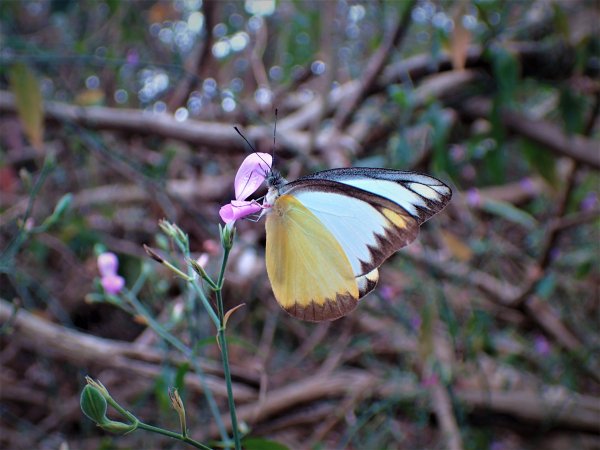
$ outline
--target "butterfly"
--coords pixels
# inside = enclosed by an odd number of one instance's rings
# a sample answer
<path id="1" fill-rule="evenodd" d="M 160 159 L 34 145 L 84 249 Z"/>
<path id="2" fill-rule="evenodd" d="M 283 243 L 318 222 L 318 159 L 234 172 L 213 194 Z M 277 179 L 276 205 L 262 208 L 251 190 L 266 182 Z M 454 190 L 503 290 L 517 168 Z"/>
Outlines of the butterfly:
<path id="1" fill-rule="evenodd" d="M 266 215 L 266 269 L 276 300 L 288 313 L 297 318 L 315 322 L 338 319 L 356 308 L 358 301 L 374 289 L 379 279 L 379 267 L 390 256 L 416 239 L 421 224 L 443 209 L 451 199 L 452 191 L 447 185 L 433 177 L 419 173 L 379 168 L 345 168 L 326 170 L 288 182 L 276 171 L 271 168 L 272 156 L 265 153 L 253 153 L 241 166 L 236 177 L 236 200 L 222 208 L 221 216 L 226 222 L 262 210 L 261 217 Z M 268 191 L 262 204 L 244 199 L 256 190 L 263 180 L 267 181 Z M 242 169 L 245 162 L 250 160 L 254 161 Z"/>

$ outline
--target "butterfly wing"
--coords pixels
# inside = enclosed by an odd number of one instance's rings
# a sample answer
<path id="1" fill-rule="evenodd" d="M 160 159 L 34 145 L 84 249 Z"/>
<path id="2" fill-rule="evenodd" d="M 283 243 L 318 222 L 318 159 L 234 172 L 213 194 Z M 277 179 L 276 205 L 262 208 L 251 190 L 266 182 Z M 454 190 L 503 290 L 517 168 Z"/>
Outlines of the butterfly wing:
<path id="1" fill-rule="evenodd" d="M 346 314 L 356 307 L 359 291 L 349 260 L 340 244 L 316 216 L 291 195 L 282 195 L 276 201 L 267 217 L 266 224 L 267 235 L 266 246 L 266 259 L 267 271 L 276 299 L 285 310 L 297 318 L 313 321 L 332 320 Z"/>
<path id="2" fill-rule="evenodd" d="M 284 192 L 310 184 L 312 180 L 322 180 L 335 182 L 355 187 L 387 199 L 395 203 L 416 219 L 419 225 L 444 208 L 451 198 L 452 192 L 448 186 L 436 178 L 420 173 L 379 168 L 343 168 L 322 171 L 299 179 L 286 185 Z"/>
<path id="3" fill-rule="evenodd" d="M 318 321 L 338 318 L 355 308 L 357 301 L 373 289 L 378 281 L 378 266 L 392 254 L 414 240 L 417 236 L 420 224 L 444 207 L 450 199 L 451 191 L 446 185 L 431 177 L 413 173 L 382 169 L 353 168 L 329 170 L 299 179 L 282 187 L 280 193 L 267 217 L 267 246 L 266 251 L 267 269 L 277 301 L 292 315 L 307 320 Z"/>
<path id="4" fill-rule="evenodd" d="M 348 168 L 323 171 L 297 180 L 284 186 L 281 192 L 294 196 L 326 226 L 338 241 L 348 256 L 356 276 L 361 276 L 380 266 L 388 257 L 416 239 L 420 225 L 445 207 L 451 197 L 451 191 L 449 187 L 437 179 L 423 174 L 386 169 L 364 168 Z"/>

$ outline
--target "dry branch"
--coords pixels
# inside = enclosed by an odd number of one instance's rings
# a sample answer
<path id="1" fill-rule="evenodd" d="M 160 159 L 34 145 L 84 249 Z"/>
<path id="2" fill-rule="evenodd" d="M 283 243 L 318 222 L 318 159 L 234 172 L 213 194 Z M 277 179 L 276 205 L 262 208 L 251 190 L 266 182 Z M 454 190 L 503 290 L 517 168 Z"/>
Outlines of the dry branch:
<path id="1" fill-rule="evenodd" d="M 130 184 L 111 184 L 82 190 L 74 195 L 72 207 L 76 209 L 83 208 L 91 208 L 108 204 L 113 205 L 150 201 L 154 199 L 152 192 L 138 185 Z M 170 180 L 166 182 L 165 189 L 168 195 L 184 203 L 203 201 L 215 201 L 223 198 L 230 188 L 227 184 L 223 183 L 219 177 L 206 175 L 194 180 Z M 0 209 L 9 207 L 0 214 L 0 225 L 5 224 L 15 219 L 25 212 L 30 198 L 22 198 L 15 202 L 5 201 L 0 196 Z"/>
<path id="2" fill-rule="evenodd" d="M 574 394 L 562 388 L 552 388 L 548 387 L 537 392 L 532 390 L 523 390 L 506 392 L 469 389 L 458 389 L 453 392 L 459 402 L 463 403 L 467 409 L 489 413 L 507 414 L 518 420 L 524 420 L 544 427 L 553 426 L 597 433 L 600 420 L 600 399 L 593 397 Z M 422 389 L 415 384 L 405 381 L 400 385 L 395 382 L 382 382 L 381 377 L 367 371 L 346 369 L 335 372 L 326 377 L 319 375 L 292 382 L 285 386 L 269 392 L 258 413 L 254 404 L 243 405 L 237 409 L 238 419 L 250 423 L 259 422 L 277 414 L 282 414 L 300 405 L 327 398 L 337 398 L 358 392 L 383 398 L 395 398 L 412 399 L 422 395 Z M 210 435 L 216 435 L 217 429 L 211 426 Z M 228 416 L 223 416 L 223 420 L 229 428 Z"/>
<path id="3" fill-rule="evenodd" d="M 11 325 L 13 330 L 10 337 L 20 344 L 41 354 L 83 365 L 91 364 L 133 373 L 147 377 L 159 376 L 160 366 L 152 361 L 161 361 L 168 356 L 153 349 L 128 343 L 101 338 L 70 330 L 37 317 L 23 310 L 19 310 Z M 238 419 L 248 422 L 259 422 L 269 417 L 286 412 L 297 406 L 326 398 L 337 398 L 361 391 L 365 396 L 412 398 L 422 392 L 418 386 L 408 383 L 399 385 L 394 382 L 384 382 L 380 376 L 363 370 L 337 370 L 328 376 L 321 374 L 300 380 L 294 380 L 283 386 L 268 392 L 265 401 L 259 402 L 256 390 L 234 382 L 235 399 L 244 405 L 238 407 Z M 512 392 L 494 392 L 466 389 L 455 391 L 456 397 L 469 408 L 490 412 L 497 412 L 540 424 L 547 424 L 592 432 L 600 421 L 600 402 L 597 398 L 575 395 L 565 390 L 552 390 Z M 206 375 L 206 382 L 216 395 L 225 396 L 226 392 L 222 378 Z M 0 322 L 5 323 L 12 315 L 12 304 L 0 299 Z M 201 391 L 197 378 L 189 373 L 185 380 L 187 386 L 195 392 Z M 240 376 L 248 376 L 238 370 Z M 210 429 L 213 436 L 217 430 Z M 228 416 L 223 418 L 227 424 Z M 207 371 L 213 368 L 209 365 Z"/>
<path id="4" fill-rule="evenodd" d="M 394 47 L 399 46 L 410 24 L 411 13 L 416 0 L 412 0 L 403 4 L 403 16 L 397 19 L 394 24 L 392 33 L 385 40 L 367 64 L 365 72 L 358 87 L 352 95 L 342 102 L 335 118 L 335 127 L 340 130 L 345 127 L 348 121 L 379 76 L 389 58 Z"/>
<path id="5" fill-rule="evenodd" d="M 114 108 L 98 106 L 84 107 L 58 102 L 48 101 L 44 103 L 46 120 L 50 119 L 94 129 L 121 131 L 144 135 L 149 134 L 183 141 L 196 145 L 203 145 L 219 151 L 234 152 L 243 152 L 246 147 L 233 128 L 232 124 L 194 120 L 178 121 L 169 113 L 156 114 L 134 109 Z M 296 113 L 280 120 L 278 124 L 278 147 L 287 149 L 300 154 L 307 154 L 311 147 L 311 133 L 298 130 L 307 124 L 322 105 L 322 100 L 317 98 Z M 430 78 L 424 86 L 416 89 L 417 106 L 433 96 L 442 97 L 477 79 L 477 72 L 465 71 L 460 73 L 444 73 Z M 272 139 L 273 129 L 269 126 L 248 126 L 243 130 L 248 140 L 257 142 Z M 0 91 L 0 113 L 16 113 L 16 106 L 13 94 L 6 91 Z M 353 93 L 359 86 L 355 83 L 348 83 L 333 92 L 328 101 L 339 102 Z M 327 151 L 333 135 L 331 129 L 324 129 L 317 134 L 315 145 L 321 151 Z M 357 147 L 356 140 L 351 136 L 337 132 L 336 138 L 347 147 Z"/>
<path id="6" fill-rule="evenodd" d="M 483 292 L 496 302 L 507 307 L 514 307 L 514 299 L 520 295 L 521 290 L 513 285 L 505 283 L 486 273 L 472 268 L 456 261 L 449 262 L 430 252 L 419 252 L 410 247 L 401 254 L 416 262 L 423 263 L 437 271 L 446 278 L 463 280 L 468 284 L 475 287 Z M 526 303 L 524 308 L 530 318 L 536 322 L 547 334 L 551 336 L 564 348 L 568 350 L 582 350 L 583 344 L 562 322 L 557 314 L 545 303 L 541 302 L 531 296 Z"/>
<path id="7" fill-rule="evenodd" d="M 598 143 L 579 135 L 568 136 L 557 126 L 549 122 L 531 119 L 519 113 L 512 111 L 503 111 L 502 120 L 504 124 L 510 131 L 527 138 L 546 148 L 559 156 L 565 156 L 596 169 L 600 169 L 600 153 Z M 459 109 L 470 118 L 488 118 L 491 113 L 491 101 L 481 98 L 472 98 L 461 105 Z"/>
<path id="8" fill-rule="evenodd" d="M 40 318 L 20 308 L 11 325 L 13 329 L 10 339 L 14 339 L 20 344 L 42 355 L 67 361 L 82 366 L 94 365 L 128 371 L 147 377 L 157 377 L 161 372 L 161 363 L 166 359 L 174 362 L 183 361 L 176 356 L 158 351 L 154 349 L 126 342 L 107 339 L 68 329 Z M 206 383 L 215 395 L 227 397 L 226 387 L 221 377 L 206 374 Z M 239 383 L 234 383 L 235 396 L 241 401 L 249 401 L 256 398 L 256 390 Z M 0 298 L 0 322 L 7 322 L 13 313 L 13 305 Z M 193 374 L 187 374 L 185 380 L 187 385 L 196 392 L 202 391 L 199 381 Z M 202 362 L 201 367 L 207 372 L 220 373 L 219 364 Z M 248 379 L 247 370 L 232 367 L 232 373 Z"/>

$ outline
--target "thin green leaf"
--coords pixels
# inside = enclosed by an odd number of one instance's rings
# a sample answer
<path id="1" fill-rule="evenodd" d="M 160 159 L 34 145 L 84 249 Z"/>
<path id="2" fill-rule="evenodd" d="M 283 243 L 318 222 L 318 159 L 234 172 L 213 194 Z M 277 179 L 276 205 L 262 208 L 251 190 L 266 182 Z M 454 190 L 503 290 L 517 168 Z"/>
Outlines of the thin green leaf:
<path id="1" fill-rule="evenodd" d="M 185 376 L 190 369 L 190 365 L 187 361 L 178 366 L 175 376 L 175 386 L 177 390 L 181 393 L 183 393 L 185 389 L 185 384 L 184 382 Z"/>
<path id="2" fill-rule="evenodd" d="M 40 151 L 43 147 L 44 121 L 44 115 L 41 91 L 37 80 L 34 74 L 23 64 L 16 64 L 9 70 L 10 86 L 11 90 L 15 96 L 15 99 L 18 115 L 24 129 L 25 134 L 33 146 Z"/>
<path id="3" fill-rule="evenodd" d="M 556 167 L 556 159 L 552 154 L 532 141 L 524 139 L 521 144 L 523 155 L 528 162 L 531 168 L 538 172 L 544 179 L 548 181 L 550 185 L 556 185 L 558 182 Z"/>
<path id="4" fill-rule="evenodd" d="M 520 225 L 527 229 L 531 230 L 537 227 L 538 223 L 535 218 L 528 213 L 515 207 L 511 203 L 487 199 L 482 202 L 481 208 L 486 212 L 503 218 L 506 220 Z"/>

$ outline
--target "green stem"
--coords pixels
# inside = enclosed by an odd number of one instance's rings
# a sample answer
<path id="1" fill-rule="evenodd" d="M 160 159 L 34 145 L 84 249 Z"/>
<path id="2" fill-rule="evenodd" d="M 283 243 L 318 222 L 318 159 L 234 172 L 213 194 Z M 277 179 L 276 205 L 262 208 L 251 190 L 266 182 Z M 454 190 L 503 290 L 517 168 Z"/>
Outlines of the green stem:
<path id="1" fill-rule="evenodd" d="M 188 282 L 192 281 L 192 278 L 188 275 L 183 272 L 168 261 L 164 260 L 162 264 L 164 265 L 172 271 L 177 275 L 183 279 Z"/>
<path id="2" fill-rule="evenodd" d="M 212 414 L 215 419 L 221 438 L 225 441 L 229 440 L 225 427 L 221 419 L 221 415 L 216 402 L 209 387 L 206 383 L 204 372 L 196 360 L 195 356 L 193 351 L 162 327 L 162 325 L 155 320 L 153 318 L 140 301 L 133 295 L 129 292 L 125 292 L 125 297 L 134 308 L 136 313 L 143 317 L 151 328 L 162 338 L 171 345 L 182 353 L 192 364 L 198 376 L 206 399 Z M 196 286 L 196 283 L 191 284 Z"/>
<path id="3" fill-rule="evenodd" d="M 210 447 L 206 446 L 199 442 L 195 440 L 181 434 L 150 425 L 146 424 L 142 422 L 138 422 L 138 428 L 142 429 L 159 434 L 161 434 L 187 443 L 199 449 L 206 450 L 212 450 Z"/>
<path id="4" fill-rule="evenodd" d="M 117 411 L 123 416 L 127 418 L 132 424 L 139 424 L 140 422 L 135 415 L 126 410 L 109 395 L 106 398 L 108 404 L 109 404 Z"/>
<path id="5" fill-rule="evenodd" d="M 224 370 L 224 374 L 226 382 L 228 398 L 228 404 L 230 412 L 234 442 L 236 450 L 241 450 L 241 445 L 238 427 L 237 417 L 232 388 L 231 376 L 228 358 L 228 353 L 227 342 L 225 332 L 225 328 L 221 327 L 219 330 L 219 338 Z"/>
<path id="6" fill-rule="evenodd" d="M 190 284 L 202 302 L 204 306 L 215 326 L 218 330 L 220 322 L 219 317 L 215 314 L 214 310 L 204 292 L 197 282 L 197 279 L 194 279 Z"/>
<path id="7" fill-rule="evenodd" d="M 217 306 L 220 325 L 218 329 L 218 334 L 223 363 L 224 373 L 227 389 L 228 399 L 228 403 L 230 414 L 234 441 L 236 450 L 241 450 L 241 444 L 238 426 L 235 404 L 232 388 L 231 374 L 229 364 L 228 350 L 225 332 L 224 310 L 222 294 L 222 286 L 223 286 L 225 270 L 229 254 L 229 248 L 224 245 L 224 254 L 217 284 L 218 288 L 216 291 Z"/>

